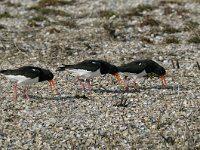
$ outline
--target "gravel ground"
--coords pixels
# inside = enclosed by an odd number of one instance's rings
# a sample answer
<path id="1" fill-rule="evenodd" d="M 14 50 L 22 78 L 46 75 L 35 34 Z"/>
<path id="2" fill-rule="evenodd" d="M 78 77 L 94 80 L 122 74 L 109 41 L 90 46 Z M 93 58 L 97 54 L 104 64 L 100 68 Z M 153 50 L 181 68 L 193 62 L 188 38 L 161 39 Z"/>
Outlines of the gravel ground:
<path id="1" fill-rule="evenodd" d="M 18 101 L 13 101 L 12 83 L 0 75 L 0 149 L 109 149 L 200 149 L 200 81 L 199 76 L 200 70 L 198 64 L 200 60 L 200 4 L 198 0 L 186 2 L 177 1 L 129 0 L 73 0 L 69 1 L 53 0 L 46 1 L 16 0 L 0 0 L 0 69 L 15 68 L 24 65 L 33 65 L 50 69 L 55 75 L 56 86 L 60 94 L 51 93 L 49 85 L 44 82 L 33 85 L 29 92 L 31 100 L 27 100 L 19 90 Z M 131 85 L 133 80 L 130 79 L 131 92 L 125 92 L 123 88 L 117 84 L 113 77 L 109 75 L 98 77 L 92 81 L 93 95 L 86 94 L 86 98 L 81 96 L 81 88 L 72 76 L 66 72 L 56 73 L 56 68 L 63 63 L 72 64 L 87 59 L 103 59 L 116 65 L 120 65 L 137 59 L 152 58 L 167 69 L 167 89 L 161 89 L 161 84 L 157 78 L 148 80 L 138 79 L 137 83 L 141 86 L 141 92 L 135 92 Z"/>

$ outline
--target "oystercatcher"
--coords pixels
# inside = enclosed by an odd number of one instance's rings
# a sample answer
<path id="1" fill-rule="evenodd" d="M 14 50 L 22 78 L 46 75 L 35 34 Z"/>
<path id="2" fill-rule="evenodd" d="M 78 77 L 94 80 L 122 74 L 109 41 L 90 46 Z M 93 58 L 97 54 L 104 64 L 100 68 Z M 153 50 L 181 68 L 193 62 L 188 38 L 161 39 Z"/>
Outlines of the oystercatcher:
<path id="1" fill-rule="evenodd" d="M 85 87 L 81 80 L 82 79 L 86 79 L 86 80 L 90 94 L 92 94 L 91 86 L 90 83 L 90 79 L 94 78 L 95 77 L 99 76 L 103 74 L 110 74 L 114 75 L 118 82 L 121 83 L 122 83 L 122 79 L 120 77 L 118 73 L 118 69 L 116 66 L 109 63 L 105 61 L 101 60 L 85 60 L 81 62 L 73 65 L 64 65 L 58 68 L 57 71 L 62 71 L 66 69 L 67 70 L 71 73 L 72 73 L 72 75 L 76 77 L 76 78 L 80 83 L 82 87 L 82 92 L 85 93 Z"/>
<path id="2" fill-rule="evenodd" d="M 26 86 L 35 83 L 45 81 L 49 81 L 52 92 L 56 89 L 55 88 L 53 78 L 54 76 L 51 71 L 37 67 L 29 66 L 22 66 L 24 67 L 19 67 L 21 68 L 11 70 L 11 69 L 4 70 L 0 70 L 0 74 L 4 75 L 6 77 L 11 80 L 15 82 L 14 87 L 13 85 L 14 90 L 14 94 L 16 100 L 17 98 L 17 85 L 24 85 Z M 24 92 L 26 96 L 28 100 L 29 98 L 29 97 L 27 93 L 27 86 L 24 91 Z"/>
<path id="3" fill-rule="evenodd" d="M 118 68 L 118 69 L 120 73 L 125 75 L 126 90 L 128 90 L 127 77 L 133 77 L 137 78 L 144 77 L 150 78 L 148 77 L 160 77 L 160 79 L 162 83 L 162 88 L 167 85 L 166 83 L 165 76 L 166 72 L 164 68 L 154 61 L 150 59 L 145 59 L 143 60 L 139 60 L 133 61 L 127 64 L 123 65 L 119 67 Z M 136 90 L 138 90 L 138 86 L 134 80 L 134 86 Z"/>

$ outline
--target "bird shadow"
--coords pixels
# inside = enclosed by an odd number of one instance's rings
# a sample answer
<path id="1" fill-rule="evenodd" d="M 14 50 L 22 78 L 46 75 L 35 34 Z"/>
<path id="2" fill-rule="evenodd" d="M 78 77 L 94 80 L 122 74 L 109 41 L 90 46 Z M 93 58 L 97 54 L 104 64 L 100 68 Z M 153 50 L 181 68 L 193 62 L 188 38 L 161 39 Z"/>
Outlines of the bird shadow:
<path id="1" fill-rule="evenodd" d="M 63 96 L 57 95 L 49 97 L 47 96 L 43 96 L 33 95 L 29 95 L 30 99 L 39 100 L 50 100 L 63 101 L 67 101 L 65 100 L 71 101 L 75 101 L 73 100 L 77 97 L 73 96 Z"/>
<path id="2" fill-rule="evenodd" d="M 182 85 L 170 85 L 163 87 L 161 86 L 163 85 L 155 85 L 155 86 L 141 87 L 140 89 L 144 90 L 153 89 L 164 90 L 162 89 L 173 90 L 185 90 L 189 88 L 187 88 Z"/>
<path id="3" fill-rule="evenodd" d="M 121 94 L 125 93 L 129 92 L 127 93 L 136 92 L 140 92 L 138 90 L 132 89 L 128 90 L 128 91 L 124 89 L 120 89 L 119 91 L 119 89 L 115 90 L 103 89 L 94 89 L 93 91 L 96 93 L 102 94 L 103 93 L 108 93 Z"/>
<path id="4" fill-rule="evenodd" d="M 113 93 L 117 94 L 130 93 L 134 93 L 141 92 L 143 89 L 143 91 L 146 90 L 154 89 L 161 90 L 165 90 L 163 89 L 175 91 L 187 90 L 189 88 L 182 86 L 184 85 L 170 85 L 163 87 L 161 86 L 163 85 L 155 85 L 155 86 L 139 87 L 139 89 L 134 89 L 134 87 L 129 86 L 129 89 L 128 90 L 122 89 L 113 90 L 105 89 L 94 89 L 93 91 L 96 93 L 102 94 L 103 93 Z"/>
<path id="5" fill-rule="evenodd" d="M 163 88 L 161 85 L 156 85 L 154 86 L 140 87 L 139 90 L 134 89 L 133 87 L 129 87 L 129 90 L 121 89 L 109 90 L 111 89 L 93 89 L 93 92 L 99 94 L 110 93 L 119 94 L 130 93 L 134 93 L 141 92 L 141 90 L 147 90 L 154 89 L 161 90 L 165 89 L 174 91 L 178 91 L 187 90 L 188 88 L 181 85 L 169 85 Z M 91 99 L 88 96 L 84 95 L 78 95 L 80 94 L 73 95 L 61 96 L 61 94 L 56 94 L 58 95 L 48 96 L 31 95 L 29 95 L 30 100 L 31 99 L 38 100 L 45 100 L 68 101 L 75 101 L 77 99 Z"/>

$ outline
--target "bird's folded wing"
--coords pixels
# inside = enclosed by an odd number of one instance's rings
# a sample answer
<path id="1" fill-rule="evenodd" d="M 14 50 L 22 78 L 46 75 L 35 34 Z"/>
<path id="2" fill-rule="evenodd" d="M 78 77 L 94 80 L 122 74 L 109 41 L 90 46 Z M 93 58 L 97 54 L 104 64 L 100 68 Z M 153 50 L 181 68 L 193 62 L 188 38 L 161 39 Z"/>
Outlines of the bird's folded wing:
<path id="1" fill-rule="evenodd" d="M 66 69 L 68 70 L 79 69 L 88 71 L 92 71 L 93 72 L 99 69 L 101 65 L 99 62 L 91 61 L 83 61 L 83 62 L 73 65 L 64 65 L 58 68 L 57 71 L 62 71 Z"/>
<path id="2" fill-rule="evenodd" d="M 126 64 L 119 67 L 118 66 L 119 72 L 126 72 L 135 73 L 139 73 L 143 72 L 147 65 L 144 63 L 133 62 Z"/>

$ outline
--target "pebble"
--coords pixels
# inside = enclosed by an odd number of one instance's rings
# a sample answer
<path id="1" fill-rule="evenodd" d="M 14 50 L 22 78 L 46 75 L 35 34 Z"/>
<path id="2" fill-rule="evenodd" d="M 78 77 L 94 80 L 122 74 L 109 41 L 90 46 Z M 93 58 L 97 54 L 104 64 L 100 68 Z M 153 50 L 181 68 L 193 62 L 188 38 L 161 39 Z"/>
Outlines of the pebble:
<path id="1" fill-rule="evenodd" d="M 0 110 L 1 114 L 0 129 L 0 149 L 120 149 L 167 149 L 173 149 L 177 147 L 184 150 L 188 138 L 187 134 L 189 127 L 190 135 L 200 135 L 199 126 L 199 108 L 196 102 L 200 99 L 199 90 L 199 71 L 196 66 L 196 62 L 200 57 L 199 49 L 197 44 L 188 44 L 188 38 L 193 34 L 188 31 L 187 36 L 184 31 L 171 34 L 163 33 L 164 27 L 156 27 L 148 25 L 143 27 L 141 24 L 147 15 L 173 27 L 180 29 L 184 28 L 184 24 L 189 19 L 184 19 L 174 14 L 164 15 L 162 10 L 166 7 L 172 7 L 175 13 L 182 5 L 173 4 L 158 6 L 155 10 L 143 12 L 141 16 L 119 17 L 115 15 L 109 21 L 107 17 L 96 18 L 101 10 L 111 10 L 121 13 L 124 8 L 126 12 L 141 1 L 136 0 L 84 1 L 80 6 L 77 0 L 75 4 L 59 6 L 58 8 L 72 15 L 73 17 L 66 17 L 58 15 L 57 20 L 55 16 L 51 15 L 44 15 L 52 22 L 37 22 L 38 27 L 32 27 L 28 26 L 28 20 L 39 13 L 35 10 L 28 11 L 27 7 L 37 3 L 39 1 L 25 0 L 16 0 L 12 2 L 23 4 L 20 6 L 9 6 L 9 9 L 4 1 L 0 1 L 0 8 L 1 12 L 9 10 L 12 14 L 18 10 L 20 15 L 16 15 L 15 18 L 0 18 L 1 24 L 7 28 L 0 30 L 1 39 L 0 46 L 0 69 L 10 68 L 33 64 L 37 66 L 45 67 L 54 71 L 57 89 L 62 94 L 58 95 L 51 93 L 47 83 L 41 83 L 31 86 L 29 92 L 32 98 L 28 101 L 24 99 L 22 91 L 18 90 L 19 99 L 14 102 L 11 83 L 1 75 L 0 77 Z M 102 59 L 117 65 L 141 58 L 154 58 L 163 66 L 167 69 L 167 89 L 162 90 L 160 82 L 158 78 L 148 79 L 144 84 L 141 79 L 136 79 L 142 88 L 140 92 L 124 92 L 123 88 L 117 84 L 113 76 L 109 75 L 98 77 L 92 80 L 92 85 L 93 95 L 86 94 L 86 98 L 80 96 L 75 99 L 75 95 L 80 95 L 81 91 L 81 87 L 67 71 L 59 74 L 55 71 L 57 67 L 63 63 L 68 64 L 72 64 L 87 59 Z M 191 13 L 187 12 L 188 17 L 195 22 L 200 22 L 199 11 L 200 4 L 191 2 L 184 4 L 186 9 L 195 13 Z M 106 22 L 112 21 L 111 25 L 117 33 L 117 38 L 111 37 L 103 27 Z M 168 37 L 172 36 L 180 38 L 180 44 L 168 44 L 162 42 Z M 166 144 L 161 136 L 162 132 L 167 138 L 169 135 L 175 139 L 174 145 Z M 180 69 L 173 68 L 171 62 L 172 58 L 174 60 L 178 59 L 180 64 Z M 199 147 L 200 143 L 196 136 L 193 136 L 193 145 L 194 149 Z M 150 38 L 153 43 L 144 43 L 140 37 Z M 59 33 L 49 33 L 51 28 L 59 29 Z M 122 100 L 127 100 L 126 105 L 116 105 Z M 71 20 L 74 20 L 76 26 L 68 26 Z M 64 26 L 58 21 L 65 18 Z M 152 1 L 141 0 L 150 3 Z M 78 17 L 73 14 L 81 14 Z M 27 9 L 25 14 L 23 9 Z M 51 24 L 54 20 L 56 24 Z M 130 85 L 131 91 L 133 87 Z"/>

